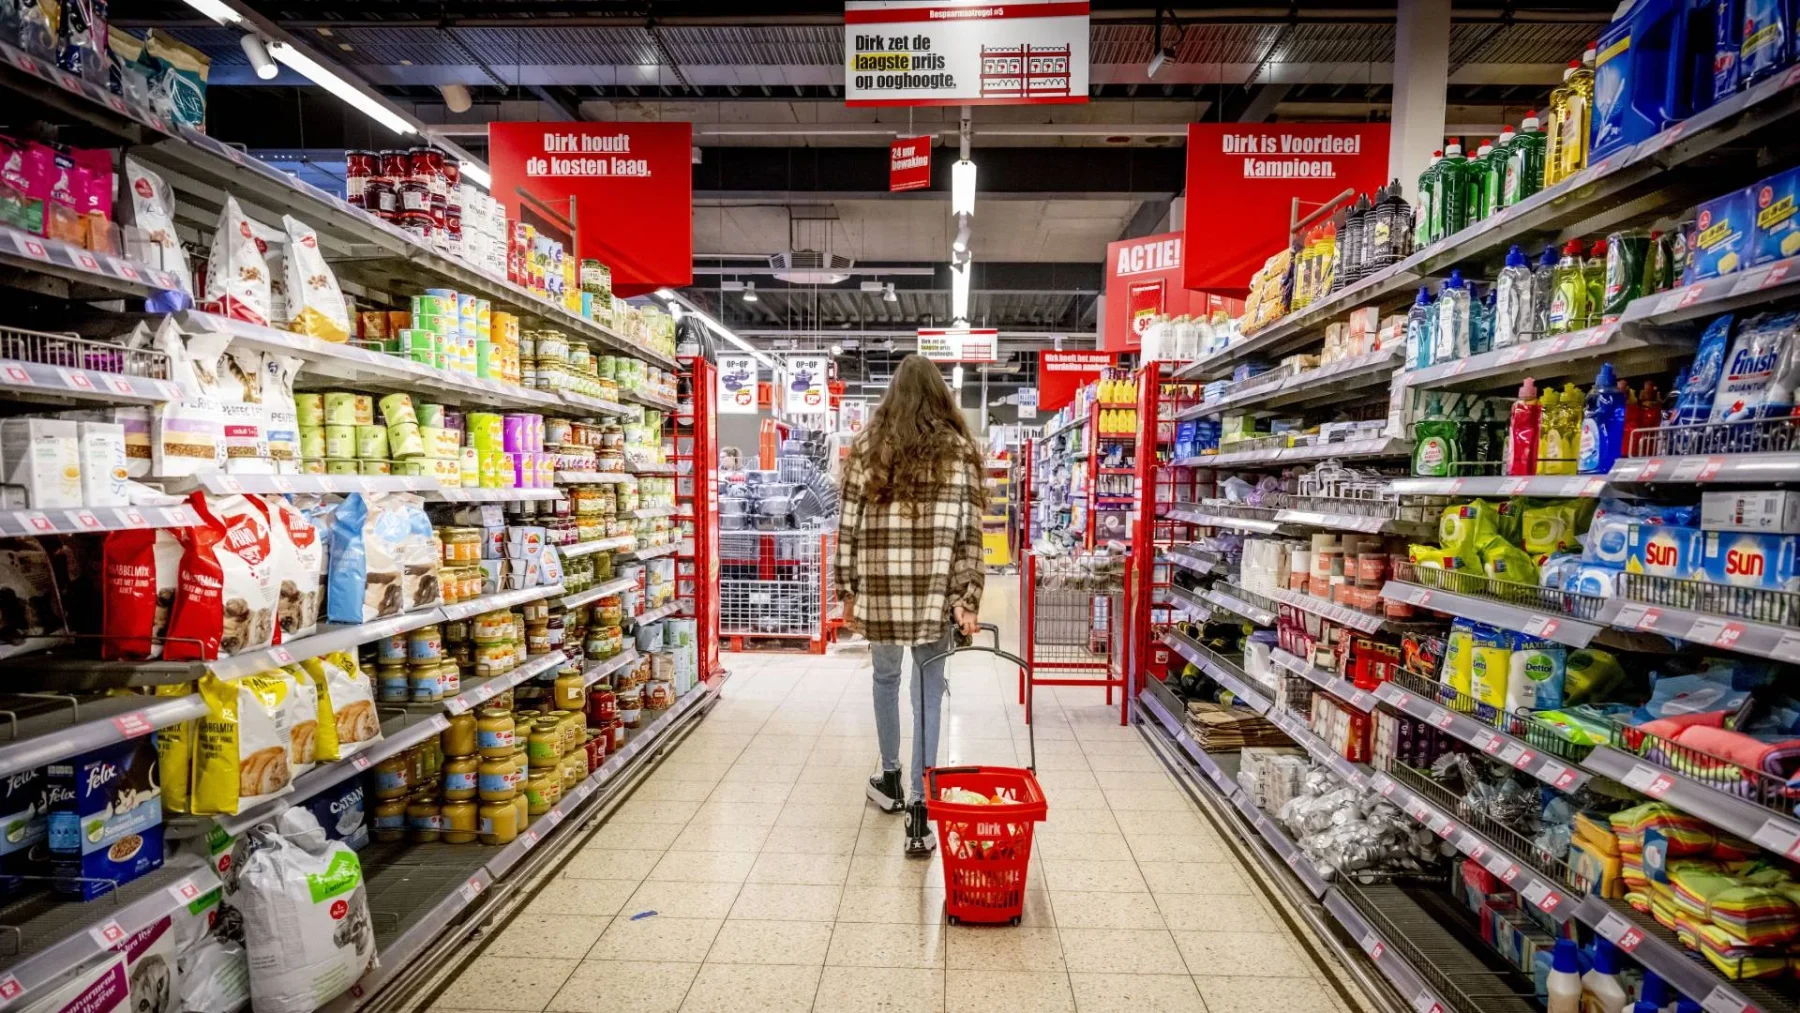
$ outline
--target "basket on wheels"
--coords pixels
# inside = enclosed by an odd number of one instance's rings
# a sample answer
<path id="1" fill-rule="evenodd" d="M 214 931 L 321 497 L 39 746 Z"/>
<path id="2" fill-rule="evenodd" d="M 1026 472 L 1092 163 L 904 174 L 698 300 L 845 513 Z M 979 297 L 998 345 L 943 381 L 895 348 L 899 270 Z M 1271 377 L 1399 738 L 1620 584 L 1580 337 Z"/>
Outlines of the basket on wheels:
<path id="1" fill-rule="evenodd" d="M 1031 769 L 994 766 L 960 766 L 927 770 L 927 816 L 936 823 L 946 885 L 946 911 L 950 923 L 1019 923 L 1024 906 L 1034 824 L 1047 816 L 1047 801 Z M 940 801 L 946 788 L 960 788 L 987 797 L 1007 800 L 983 805 Z"/>

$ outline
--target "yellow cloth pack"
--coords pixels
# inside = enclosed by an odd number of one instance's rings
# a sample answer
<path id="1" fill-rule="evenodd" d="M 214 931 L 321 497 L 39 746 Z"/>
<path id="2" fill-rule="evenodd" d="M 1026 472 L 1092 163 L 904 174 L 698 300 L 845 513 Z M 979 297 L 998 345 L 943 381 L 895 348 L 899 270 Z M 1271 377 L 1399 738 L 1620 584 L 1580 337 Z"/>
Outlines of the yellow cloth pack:
<path id="1" fill-rule="evenodd" d="M 288 700 L 294 684 L 284 673 L 270 672 L 229 681 L 209 673 L 198 684 L 209 711 L 198 723 L 192 812 L 202 815 L 235 814 L 292 790 L 290 760 L 292 737 Z"/>

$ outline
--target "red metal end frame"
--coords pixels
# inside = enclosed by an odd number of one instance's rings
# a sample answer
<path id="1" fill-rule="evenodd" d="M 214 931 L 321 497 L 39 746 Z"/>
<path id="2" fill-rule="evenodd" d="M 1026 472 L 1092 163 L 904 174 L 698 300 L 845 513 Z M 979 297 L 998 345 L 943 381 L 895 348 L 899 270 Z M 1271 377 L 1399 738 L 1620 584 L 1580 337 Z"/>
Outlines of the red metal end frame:
<path id="1" fill-rule="evenodd" d="M 678 466 L 677 511 L 690 528 L 692 551 L 677 556 L 677 597 L 692 602 L 691 615 L 695 618 L 701 671 L 715 677 L 724 671 L 719 657 L 720 575 L 718 528 L 718 453 L 715 402 L 717 386 L 715 365 L 700 357 L 685 357 L 680 360 L 690 388 L 692 415 L 675 412 L 676 455 Z"/>
<path id="2" fill-rule="evenodd" d="M 1194 526 L 1162 516 L 1174 502 L 1191 500 L 1197 497 L 1202 469 L 1172 466 L 1176 413 L 1199 402 L 1199 386 L 1171 383 L 1164 378 L 1166 363 L 1148 363 L 1137 372 L 1139 420 L 1155 420 L 1153 424 L 1142 424 L 1137 432 L 1136 485 L 1137 514 L 1133 524 L 1133 552 L 1128 570 L 1129 644 L 1133 694 L 1140 690 L 1148 678 L 1166 679 L 1170 662 L 1169 650 L 1155 635 L 1155 630 L 1174 621 L 1168 606 L 1158 604 L 1159 592 L 1172 582 L 1168 565 L 1156 562 L 1162 549 L 1192 539 Z"/>

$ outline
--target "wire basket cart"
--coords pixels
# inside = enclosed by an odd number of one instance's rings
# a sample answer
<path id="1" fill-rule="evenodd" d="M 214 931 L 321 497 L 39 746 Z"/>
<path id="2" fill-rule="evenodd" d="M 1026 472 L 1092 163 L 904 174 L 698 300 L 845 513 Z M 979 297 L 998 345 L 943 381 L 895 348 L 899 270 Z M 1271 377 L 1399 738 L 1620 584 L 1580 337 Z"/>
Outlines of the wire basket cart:
<path id="1" fill-rule="evenodd" d="M 730 639 L 730 650 L 743 651 L 747 639 L 801 640 L 810 653 L 824 653 L 828 638 L 827 606 L 835 600 L 829 566 L 836 534 L 827 530 L 798 530 L 781 532 L 720 532 L 719 537 L 720 575 L 720 636 Z"/>
<path id="2" fill-rule="evenodd" d="M 1027 550 L 1021 565 L 1021 643 L 1025 665 L 1021 668 L 1019 690 L 1027 724 L 1032 719 L 1033 686 L 1103 687 L 1107 705 L 1112 705 L 1114 689 L 1118 689 L 1121 725 L 1128 721 L 1129 701 L 1126 679 L 1123 607 L 1123 558 L 1100 553 L 1077 556 L 1046 556 Z"/>

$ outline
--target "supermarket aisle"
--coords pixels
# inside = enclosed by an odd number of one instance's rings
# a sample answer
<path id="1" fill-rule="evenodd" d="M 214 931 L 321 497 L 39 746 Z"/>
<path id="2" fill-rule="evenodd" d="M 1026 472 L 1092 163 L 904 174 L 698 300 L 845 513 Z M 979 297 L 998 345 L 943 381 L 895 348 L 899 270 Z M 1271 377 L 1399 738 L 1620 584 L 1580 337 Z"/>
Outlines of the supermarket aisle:
<path id="1" fill-rule="evenodd" d="M 1234 868 L 1219 838 L 1097 691 L 1041 691 L 1037 702 L 1039 775 L 1050 800 L 1050 817 L 1037 836 L 1025 922 L 1018 928 L 948 927 L 943 920 L 941 864 L 903 857 L 900 820 L 864 804 L 863 787 L 876 756 L 866 649 L 827 656 L 733 655 L 724 699 L 698 729 L 433 1004 L 433 1009 L 620 1013 L 766 1011 L 1164 1011 L 1175 1013 L 1338 1013 L 1343 1009 L 1279 920 Z M 989 655 L 954 660 L 942 762 L 1024 763 L 1028 751 L 1016 695 L 1016 673 Z M 1012 581 L 1000 578 L 990 587 L 988 617 L 1012 619 Z M 1003 645 L 1017 643 L 1005 621 Z"/>

